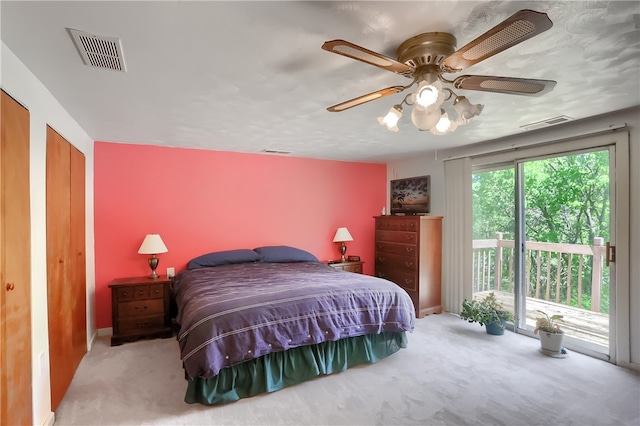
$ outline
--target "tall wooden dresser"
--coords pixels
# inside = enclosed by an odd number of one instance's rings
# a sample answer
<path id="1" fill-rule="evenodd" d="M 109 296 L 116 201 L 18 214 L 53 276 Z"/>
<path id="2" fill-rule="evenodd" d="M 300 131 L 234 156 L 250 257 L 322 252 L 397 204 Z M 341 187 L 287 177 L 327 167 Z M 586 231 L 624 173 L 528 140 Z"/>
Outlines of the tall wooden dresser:
<path id="1" fill-rule="evenodd" d="M 375 275 L 392 281 L 407 291 L 413 301 L 417 317 L 421 318 L 427 315 L 442 312 L 441 301 L 441 269 L 442 247 L 442 216 L 376 216 L 375 221 Z"/>

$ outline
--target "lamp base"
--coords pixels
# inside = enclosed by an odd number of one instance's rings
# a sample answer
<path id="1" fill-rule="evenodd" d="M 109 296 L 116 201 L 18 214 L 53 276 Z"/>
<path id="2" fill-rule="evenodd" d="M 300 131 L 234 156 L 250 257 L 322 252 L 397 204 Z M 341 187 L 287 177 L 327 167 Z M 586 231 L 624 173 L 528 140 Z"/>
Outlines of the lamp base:
<path id="1" fill-rule="evenodd" d="M 340 250 L 341 252 L 341 261 L 344 262 L 346 261 L 345 255 L 346 251 L 347 248 L 345 243 L 343 242 L 342 241 Z"/>
<path id="2" fill-rule="evenodd" d="M 159 261 L 159 260 L 154 253 L 151 258 L 149 258 L 148 262 L 152 272 L 148 277 L 150 279 L 157 279 L 160 277 L 159 276 L 156 272 L 156 271 Z"/>

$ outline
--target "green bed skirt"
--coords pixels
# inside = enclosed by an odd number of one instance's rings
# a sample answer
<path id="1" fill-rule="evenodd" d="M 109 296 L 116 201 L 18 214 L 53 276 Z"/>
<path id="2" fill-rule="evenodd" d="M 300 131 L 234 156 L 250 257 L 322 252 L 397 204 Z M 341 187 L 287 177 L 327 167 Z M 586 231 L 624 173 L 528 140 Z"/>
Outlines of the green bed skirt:
<path id="1" fill-rule="evenodd" d="M 288 386 L 300 383 L 318 376 L 341 372 L 353 366 L 366 363 L 374 363 L 408 346 L 405 332 L 393 333 L 384 333 L 367 335 L 290 349 L 286 351 L 273 353 L 221 370 L 218 375 L 211 378 L 187 378 L 188 386 L 184 402 L 212 405 L 230 402 L 262 393 L 276 391 Z"/>

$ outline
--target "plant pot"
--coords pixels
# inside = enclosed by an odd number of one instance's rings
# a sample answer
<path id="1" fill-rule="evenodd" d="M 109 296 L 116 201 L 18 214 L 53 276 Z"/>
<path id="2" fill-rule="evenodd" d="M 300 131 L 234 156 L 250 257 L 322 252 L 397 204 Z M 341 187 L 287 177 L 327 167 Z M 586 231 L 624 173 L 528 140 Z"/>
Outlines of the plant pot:
<path id="1" fill-rule="evenodd" d="M 551 352 L 555 352 L 559 353 L 562 347 L 563 333 L 552 333 L 540 330 L 539 332 L 541 347 L 544 350 Z"/>
<path id="2" fill-rule="evenodd" d="M 499 321 L 485 324 L 486 331 L 488 334 L 495 335 L 502 335 L 504 334 L 505 326 L 505 322 L 506 321 L 503 320 Z"/>

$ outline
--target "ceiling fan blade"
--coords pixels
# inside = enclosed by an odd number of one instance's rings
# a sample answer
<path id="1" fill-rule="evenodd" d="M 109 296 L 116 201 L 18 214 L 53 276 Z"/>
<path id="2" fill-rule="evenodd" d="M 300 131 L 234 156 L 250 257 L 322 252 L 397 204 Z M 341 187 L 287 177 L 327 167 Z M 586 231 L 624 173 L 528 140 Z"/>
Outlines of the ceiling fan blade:
<path id="1" fill-rule="evenodd" d="M 453 82 L 454 87 L 459 89 L 483 91 L 511 94 L 530 96 L 540 96 L 551 91 L 556 86 L 556 81 L 548 80 L 529 79 L 506 77 L 485 76 L 475 75 L 464 75 L 455 79 Z"/>
<path id="2" fill-rule="evenodd" d="M 325 42 L 322 46 L 322 49 L 344 56 L 364 62 L 395 73 L 410 77 L 413 71 L 412 67 L 385 56 L 344 40 L 333 40 Z"/>
<path id="3" fill-rule="evenodd" d="M 444 60 L 441 67 L 445 72 L 458 72 L 513 46 L 550 29 L 553 25 L 547 14 L 526 9 L 518 12 L 458 50 Z"/>
<path id="4" fill-rule="evenodd" d="M 331 112 L 340 112 L 353 107 L 378 99 L 384 97 L 398 93 L 404 90 L 406 88 L 402 86 L 394 86 L 383 89 L 364 95 L 360 96 L 344 102 L 328 107 L 327 110 Z"/>

